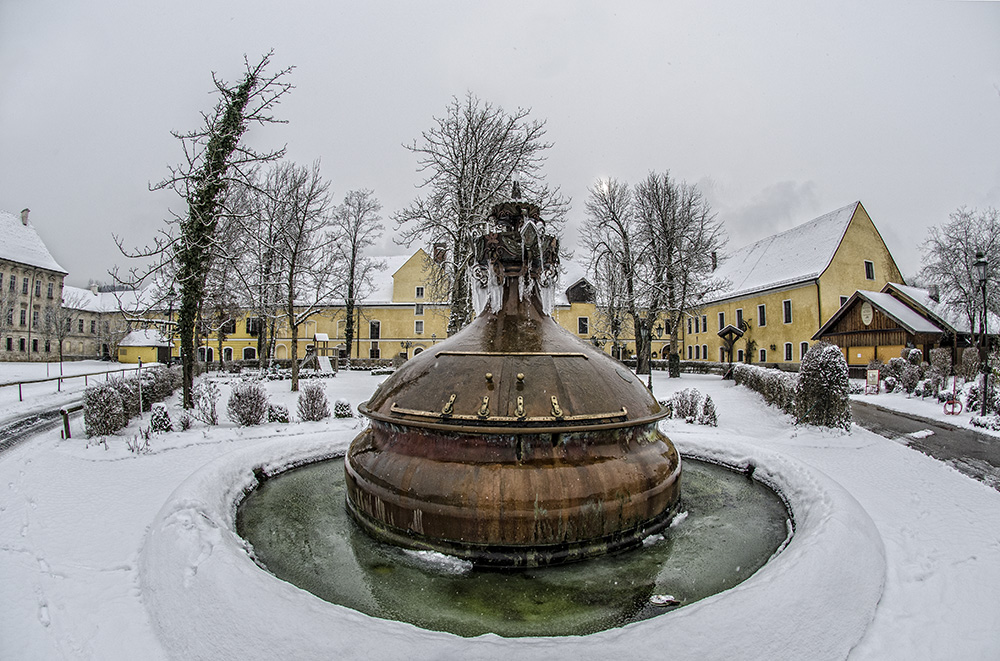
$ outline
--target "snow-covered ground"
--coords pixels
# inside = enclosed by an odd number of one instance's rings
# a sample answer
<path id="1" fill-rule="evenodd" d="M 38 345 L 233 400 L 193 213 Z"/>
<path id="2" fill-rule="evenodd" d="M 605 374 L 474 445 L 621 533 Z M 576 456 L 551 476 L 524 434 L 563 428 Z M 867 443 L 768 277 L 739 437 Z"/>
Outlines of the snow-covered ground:
<path id="1" fill-rule="evenodd" d="M 74 420 L 74 439 L 60 440 L 58 430 L 44 433 L 0 455 L 0 659 L 159 659 L 178 654 L 179 647 L 158 637 L 166 625 L 154 605 L 164 598 L 144 576 L 144 565 L 158 561 L 148 553 L 147 533 L 164 520 L 162 509 L 176 489 L 205 474 L 203 468 L 230 456 L 269 452 L 286 443 L 289 456 L 326 438 L 340 446 L 362 428 L 358 419 L 235 428 L 224 413 L 228 388 L 223 384 L 219 407 L 222 424 L 154 436 L 149 454 L 134 455 L 126 449 L 125 438 L 149 420 L 137 421 L 105 447 L 82 438 L 82 421 Z M 850 655 L 850 659 L 1000 659 L 1000 608 L 995 595 L 1000 586 L 1000 494 L 929 457 L 860 428 L 847 435 L 796 426 L 787 417 L 765 406 L 756 394 L 713 376 L 688 375 L 672 381 L 657 373 L 653 387 L 659 399 L 680 388 L 695 387 L 712 395 L 718 411 L 718 429 L 667 421 L 661 427 L 683 448 L 706 444 L 746 443 L 764 453 L 777 453 L 811 467 L 843 486 L 871 517 L 884 545 L 887 563 L 885 588 L 870 626 Z M 368 398 L 382 378 L 354 371 L 324 381 L 330 402 L 343 397 L 354 406 Z M 463 657 L 486 658 L 523 645 L 494 638 L 488 642 L 464 641 Z M 177 511 L 170 520 L 182 529 L 201 529 L 198 539 L 213 541 L 219 536 L 208 521 Z M 199 565 L 208 570 L 211 542 L 184 559 L 181 583 L 195 581 Z M 272 401 L 285 404 L 295 415 L 295 398 L 284 381 L 267 383 Z M 210 646 L 239 632 L 241 622 L 232 622 L 229 630 L 189 630 Z M 310 658 L 311 642 L 304 639 L 301 648 L 273 651 L 288 658 Z M 378 647 L 374 645 L 344 648 L 343 658 L 360 658 Z M 349 624 L 371 626 L 370 618 L 349 612 L 342 615 Z M 304 592 L 288 601 L 290 611 L 313 603 Z M 779 601 L 807 603 L 817 595 L 789 593 Z M 762 602 L 745 614 L 750 620 L 776 605 Z M 218 647 L 213 658 L 238 658 L 230 648 Z M 614 635 L 592 639 L 613 652 Z M 683 649 L 663 649 L 671 658 L 686 658 Z M 755 658 L 753 642 L 746 640 L 744 658 Z M 721 641 L 733 634 L 723 626 L 714 635 Z M 586 648 L 588 639 L 578 639 L 573 646 Z M 176 421 L 178 411 L 173 400 L 170 412 Z M 0 381 L 10 380 L 0 365 Z M 191 608 L 213 605 L 191 602 Z M 601 655 L 597 646 L 587 656 Z M 292 617 L 281 626 L 295 626 Z M 550 648 L 558 659 L 560 646 Z"/>

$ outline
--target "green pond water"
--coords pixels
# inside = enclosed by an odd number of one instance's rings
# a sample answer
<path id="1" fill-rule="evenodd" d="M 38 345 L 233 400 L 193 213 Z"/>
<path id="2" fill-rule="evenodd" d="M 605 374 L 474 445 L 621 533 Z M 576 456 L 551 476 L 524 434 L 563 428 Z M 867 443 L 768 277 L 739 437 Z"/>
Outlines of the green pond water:
<path id="1" fill-rule="evenodd" d="M 507 637 L 587 634 L 653 617 L 727 589 L 752 576 L 781 546 L 789 535 L 788 513 L 782 500 L 772 490 L 740 474 L 712 464 L 684 459 L 682 478 L 682 513 L 668 530 L 645 541 L 643 548 L 563 566 L 510 571 L 480 570 L 463 561 L 436 553 L 408 551 L 376 541 L 363 532 L 346 513 L 343 458 L 306 465 L 269 479 L 244 500 L 237 512 L 237 532 L 252 544 L 255 558 L 277 577 L 327 600 L 376 617 L 408 622 L 423 628 L 470 636 L 491 632 Z M 672 595 L 680 604 L 666 607 L 651 604 L 653 595 Z"/>

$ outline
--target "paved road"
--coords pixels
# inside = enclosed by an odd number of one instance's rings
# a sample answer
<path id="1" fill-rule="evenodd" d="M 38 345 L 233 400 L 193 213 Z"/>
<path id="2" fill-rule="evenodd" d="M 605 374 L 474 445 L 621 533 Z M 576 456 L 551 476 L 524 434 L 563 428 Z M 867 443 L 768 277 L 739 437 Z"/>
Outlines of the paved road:
<path id="1" fill-rule="evenodd" d="M 856 423 L 883 436 L 903 443 L 950 465 L 964 474 L 981 481 L 1000 491 L 1000 439 L 938 421 L 893 411 L 864 402 L 852 401 L 852 412 Z"/>
<path id="2" fill-rule="evenodd" d="M 31 414 L 22 417 L 8 422 L 0 426 L 0 455 L 22 441 L 27 439 L 38 433 L 57 427 L 63 422 L 58 408 L 54 410 Z M 72 406 L 72 403 L 67 405 Z"/>

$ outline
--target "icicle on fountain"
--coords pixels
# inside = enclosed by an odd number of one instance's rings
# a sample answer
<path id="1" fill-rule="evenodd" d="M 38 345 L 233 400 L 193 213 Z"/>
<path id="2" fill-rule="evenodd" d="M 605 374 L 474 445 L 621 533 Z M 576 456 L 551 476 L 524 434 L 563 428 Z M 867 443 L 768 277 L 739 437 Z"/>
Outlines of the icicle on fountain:
<path id="1" fill-rule="evenodd" d="M 470 275 L 477 318 L 461 332 L 413 358 L 384 382 L 360 409 L 372 424 L 353 441 L 345 459 L 348 510 L 371 536 L 408 548 L 434 550 L 490 566 L 513 567 L 558 564 L 638 546 L 643 539 L 665 527 L 678 509 L 681 462 L 676 449 L 655 425 L 666 413 L 634 374 L 596 348 L 567 332 L 551 318 L 558 263 L 558 239 L 546 233 L 538 206 L 522 201 L 516 184 L 510 201 L 493 207 L 489 232 L 477 239 Z"/>

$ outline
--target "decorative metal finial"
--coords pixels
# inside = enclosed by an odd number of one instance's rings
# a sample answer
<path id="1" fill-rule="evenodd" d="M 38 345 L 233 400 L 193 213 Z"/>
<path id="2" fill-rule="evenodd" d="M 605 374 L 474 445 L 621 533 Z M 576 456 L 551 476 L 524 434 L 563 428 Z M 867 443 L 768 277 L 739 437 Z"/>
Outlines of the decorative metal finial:
<path id="1" fill-rule="evenodd" d="M 513 200 L 517 200 L 521 199 L 521 192 L 518 180 L 515 179 L 513 182 L 512 193 L 511 197 Z"/>

